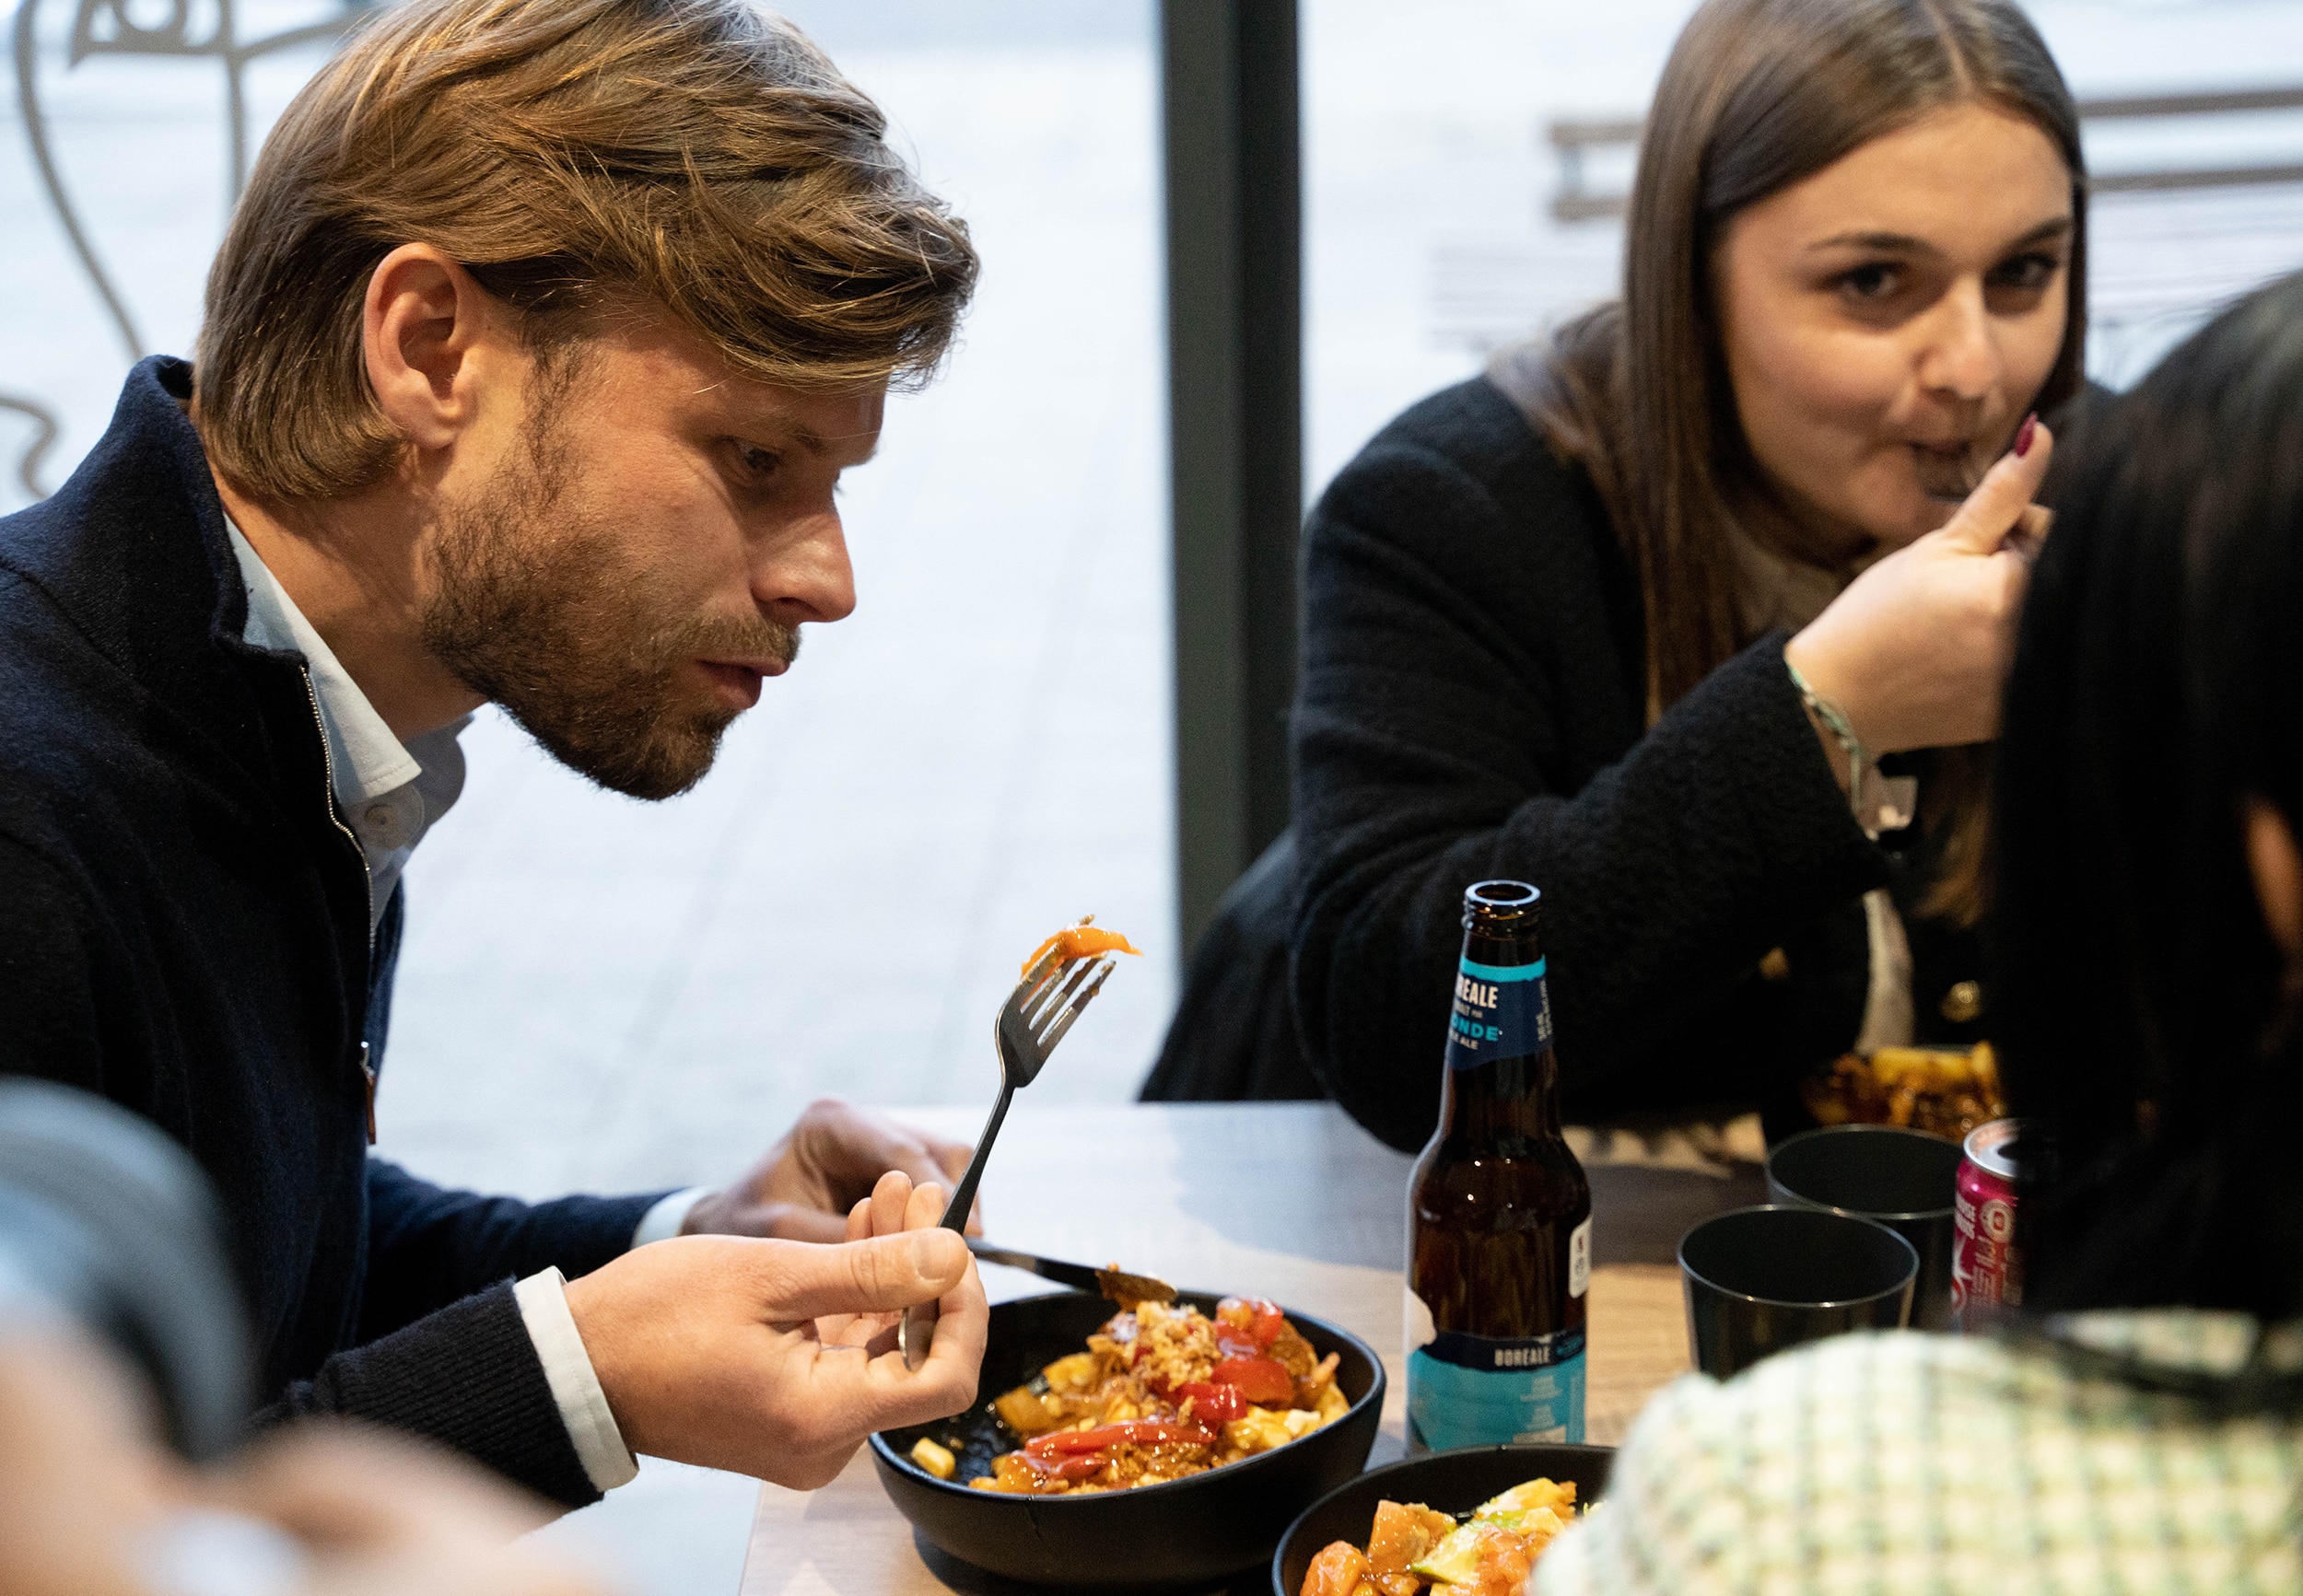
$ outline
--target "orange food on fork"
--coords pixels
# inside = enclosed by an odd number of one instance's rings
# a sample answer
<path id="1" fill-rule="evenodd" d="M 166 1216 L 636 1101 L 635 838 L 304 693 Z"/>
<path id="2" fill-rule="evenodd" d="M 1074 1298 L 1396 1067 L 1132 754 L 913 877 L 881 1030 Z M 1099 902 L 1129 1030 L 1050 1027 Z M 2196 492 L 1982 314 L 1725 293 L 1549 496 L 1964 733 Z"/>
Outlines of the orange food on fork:
<path id="1" fill-rule="evenodd" d="M 1059 950 L 1062 960 L 1069 961 L 1095 957 L 1111 951 L 1141 956 L 1123 934 L 1093 926 L 1093 914 L 1052 935 L 1035 949 L 1023 963 L 1022 972 L 1027 973 L 1052 950 Z"/>

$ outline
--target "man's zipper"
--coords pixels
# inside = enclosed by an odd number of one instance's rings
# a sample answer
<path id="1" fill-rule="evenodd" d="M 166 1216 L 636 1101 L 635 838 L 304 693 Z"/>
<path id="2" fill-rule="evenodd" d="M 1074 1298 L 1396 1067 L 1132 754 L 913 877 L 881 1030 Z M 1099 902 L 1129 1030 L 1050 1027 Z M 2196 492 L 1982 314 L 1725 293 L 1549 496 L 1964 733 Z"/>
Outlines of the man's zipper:
<path id="1" fill-rule="evenodd" d="M 368 868 L 366 856 L 357 840 L 338 814 L 333 786 L 333 751 L 308 665 L 298 667 L 321 744 L 326 784 L 325 801 L 331 821 L 352 847 L 359 861 L 369 925 L 369 945 L 372 957 L 374 923 L 373 883 Z M 366 1124 L 368 1146 L 375 1146 L 378 1136 L 375 1107 L 377 1077 L 370 1062 L 370 1044 L 365 1039 L 360 1043 L 358 1065 L 364 1078 L 366 1092 Z"/>

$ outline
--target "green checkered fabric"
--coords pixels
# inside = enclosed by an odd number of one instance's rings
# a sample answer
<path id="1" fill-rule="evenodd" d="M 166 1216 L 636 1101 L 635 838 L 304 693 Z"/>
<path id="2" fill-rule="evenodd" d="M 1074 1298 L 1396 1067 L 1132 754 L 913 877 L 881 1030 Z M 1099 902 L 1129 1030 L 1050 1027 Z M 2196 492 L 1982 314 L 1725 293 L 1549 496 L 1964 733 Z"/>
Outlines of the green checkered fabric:
<path id="1" fill-rule="evenodd" d="M 2195 1401 L 2083 1369 L 2035 1344 L 1900 1333 L 1847 1336 L 1768 1359 L 1728 1384 L 1692 1375 L 1660 1392 L 1642 1413 L 1617 1461 L 1605 1505 L 1553 1544 L 1537 1568 L 1537 1596 L 1770 1592 L 1898 1596 L 1904 1592 L 2303 1592 L 2303 1426 L 2268 1418 L 2215 1419 Z M 2166 1311 L 2073 1316 L 2051 1327 L 2058 1338 L 2172 1369 L 2227 1375 L 2244 1366 L 2256 1344 L 2256 1322 L 2240 1315 Z M 2285 1329 L 2264 1339 L 2262 1357 L 2275 1368 L 2303 1365 L 2303 1336 Z"/>

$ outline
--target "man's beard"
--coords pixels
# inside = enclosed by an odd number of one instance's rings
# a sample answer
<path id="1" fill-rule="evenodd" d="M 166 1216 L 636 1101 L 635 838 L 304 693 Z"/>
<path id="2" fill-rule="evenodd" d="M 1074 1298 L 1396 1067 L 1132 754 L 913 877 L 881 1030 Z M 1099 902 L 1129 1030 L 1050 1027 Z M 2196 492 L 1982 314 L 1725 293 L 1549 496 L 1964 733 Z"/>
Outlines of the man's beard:
<path id="1" fill-rule="evenodd" d="M 466 685 L 499 705 L 555 758 L 604 787 L 645 800 L 670 798 L 696 785 L 714 763 L 721 734 L 740 711 L 718 701 L 699 702 L 691 660 L 796 658 L 798 629 L 762 617 L 736 620 L 677 616 L 655 573 L 627 554 L 612 530 L 584 509 L 570 492 L 571 455 L 541 404 L 531 411 L 531 439 L 472 500 L 443 510 L 436 551 L 437 591 L 422 617 L 422 635 L 429 650 Z"/>

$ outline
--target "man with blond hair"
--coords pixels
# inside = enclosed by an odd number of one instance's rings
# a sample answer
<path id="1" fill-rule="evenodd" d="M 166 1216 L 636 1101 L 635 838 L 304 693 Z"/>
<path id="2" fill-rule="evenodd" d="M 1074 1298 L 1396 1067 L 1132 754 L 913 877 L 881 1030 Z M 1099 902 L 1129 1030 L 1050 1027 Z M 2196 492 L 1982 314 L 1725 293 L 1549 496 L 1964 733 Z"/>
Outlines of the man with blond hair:
<path id="1" fill-rule="evenodd" d="M 582 1503 L 631 1475 L 635 1450 L 811 1487 L 830 1478 L 871 1429 L 953 1414 L 972 1402 L 986 1320 L 982 1289 L 960 1240 L 933 1227 L 944 1180 L 966 1152 L 824 1103 L 726 1190 L 527 1204 L 438 1189 L 368 1154 L 410 853 L 461 788 L 457 731 L 494 701 L 564 763 L 614 791 L 660 799 L 701 778 L 726 728 L 795 657 L 803 625 L 840 620 L 855 602 L 834 486 L 873 451 L 889 385 L 925 379 L 949 344 L 976 272 L 965 230 L 887 148 L 881 114 L 797 30 L 738 0 L 421 0 L 380 13 L 297 98 L 268 139 L 211 273 L 196 362 L 148 360 L 131 373 L 110 431 L 58 495 L 0 526 L 0 1068 L 87 1086 L 151 1118 L 193 1151 L 225 1194 L 275 1415 L 333 1411 L 433 1437 L 561 1503 Z M 892 1315 L 937 1299 L 944 1326 L 918 1370 L 886 1346 Z"/>

